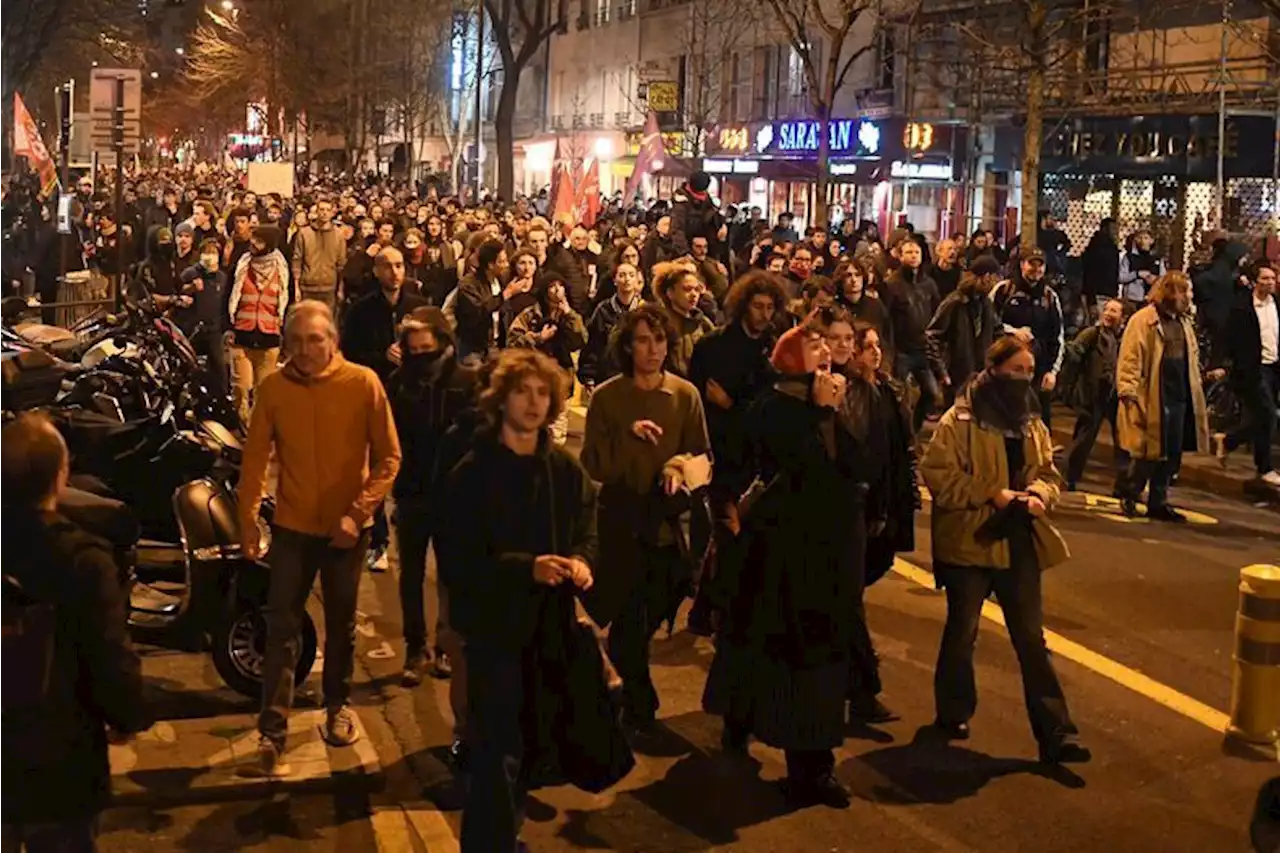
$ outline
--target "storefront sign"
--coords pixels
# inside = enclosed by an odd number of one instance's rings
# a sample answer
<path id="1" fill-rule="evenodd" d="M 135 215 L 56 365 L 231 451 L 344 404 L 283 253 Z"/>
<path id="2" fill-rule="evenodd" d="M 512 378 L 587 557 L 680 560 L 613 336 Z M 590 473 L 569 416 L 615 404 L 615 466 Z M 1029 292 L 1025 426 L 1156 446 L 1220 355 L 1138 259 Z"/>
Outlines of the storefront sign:
<path id="1" fill-rule="evenodd" d="M 726 174 L 730 173 L 741 174 L 756 174 L 759 169 L 759 161 L 736 159 L 732 160 L 722 159 L 704 159 L 702 167 L 705 172 L 716 174 Z"/>
<path id="2" fill-rule="evenodd" d="M 948 181 L 952 179 L 952 168 L 951 164 L 894 161 L 891 165 L 891 176 L 895 178 L 901 178 L 927 180 L 944 180 Z"/>
<path id="3" fill-rule="evenodd" d="M 718 146 L 720 151 L 726 153 L 746 153 L 750 146 L 750 134 L 748 128 L 744 126 L 720 128 L 718 135 Z"/>
<path id="4" fill-rule="evenodd" d="M 679 110 L 679 90 L 678 83 L 674 81 L 653 81 L 648 83 L 647 92 L 647 104 L 649 109 L 657 113 L 670 112 L 675 112 Z"/>
<path id="5" fill-rule="evenodd" d="M 1069 168 L 1092 172 L 1140 175 L 1166 174 L 1208 178 L 1215 177 L 1219 145 L 1217 115 L 1185 116 L 1170 115 L 1136 118 L 1086 118 L 1065 124 L 1046 122 L 1042 148 L 1042 160 L 1046 168 L 1054 170 Z M 1275 140 L 1274 118 L 1259 116 L 1228 116 L 1222 153 L 1227 176 L 1270 176 Z"/>
<path id="6" fill-rule="evenodd" d="M 903 136 L 903 146 L 907 151 L 918 152 L 925 152 L 933 147 L 935 134 L 933 124 L 912 122 L 905 125 Z"/>
<path id="7" fill-rule="evenodd" d="M 673 156 L 683 156 L 686 143 L 686 135 L 682 132 L 665 132 L 661 134 L 665 150 L 669 154 Z M 637 131 L 628 133 L 626 137 L 627 156 L 638 156 L 644 141 L 644 133 Z"/>
<path id="8" fill-rule="evenodd" d="M 755 151 L 759 154 L 804 155 L 816 154 L 820 146 L 820 123 L 812 120 L 781 121 L 764 125 L 756 132 Z M 878 123 L 866 120 L 852 119 L 831 119 L 827 126 L 829 149 L 831 155 L 863 157 L 875 157 L 881 153 L 882 134 Z"/>

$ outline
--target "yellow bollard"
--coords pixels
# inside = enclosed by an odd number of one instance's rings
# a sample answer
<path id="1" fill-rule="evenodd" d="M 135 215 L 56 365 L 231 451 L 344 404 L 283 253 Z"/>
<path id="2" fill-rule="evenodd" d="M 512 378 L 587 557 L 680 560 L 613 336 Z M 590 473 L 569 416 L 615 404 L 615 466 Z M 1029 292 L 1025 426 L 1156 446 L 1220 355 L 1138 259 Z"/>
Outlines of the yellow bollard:
<path id="1" fill-rule="evenodd" d="M 1249 743 L 1276 744 L 1280 739 L 1280 566 L 1258 564 L 1245 567 L 1240 572 L 1240 597 L 1235 631 L 1236 643 L 1229 735 Z"/>

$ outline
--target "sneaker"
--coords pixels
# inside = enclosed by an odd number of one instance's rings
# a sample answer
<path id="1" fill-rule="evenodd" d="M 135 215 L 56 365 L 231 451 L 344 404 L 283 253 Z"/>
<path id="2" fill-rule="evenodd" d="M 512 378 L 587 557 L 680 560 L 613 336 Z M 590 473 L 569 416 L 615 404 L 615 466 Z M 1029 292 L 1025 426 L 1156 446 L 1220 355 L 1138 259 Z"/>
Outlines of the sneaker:
<path id="1" fill-rule="evenodd" d="M 1261 476 L 1261 481 L 1268 486 L 1275 488 L 1280 488 L 1280 473 L 1275 470 L 1271 470 Z"/>
<path id="2" fill-rule="evenodd" d="M 254 771 L 254 775 L 274 779 L 288 777 L 292 771 L 288 763 L 283 760 L 281 751 L 271 739 L 265 736 L 260 736 L 258 747 L 258 759 Z"/>
<path id="3" fill-rule="evenodd" d="M 447 653 L 437 650 L 431 666 L 431 675 L 437 679 L 449 679 L 452 675 L 452 667 L 450 657 Z"/>
<path id="4" fill-rule="evenodd" d="M 360 739 L 360 731 L 357 724 L 355 713 L 347 705 L 342 707 L 328 710 L 324 736 L 325 741 L 332 746 L 339 747 L 349 746 Z"/>
<path id="5" fill-rule="evenodd" d="M 379 547 L 377 548 L 371 548 L 366 558 L 368 569 L 372 572 L 386 572 L 389 568 L 389 561 L 386 548 Z"/>
<path id="6" fill-rule="evenodd" d="M 402 674 L 402 685 L 406 687 L 415 687 L 421 684 L 428 665 L 428 658 L 425 651 L 413 651 L 407 655 Z"/>
<path id="7" fill-rule="evenodd" d="M 1216 432 L 1211 435 L 1210 445 L 1214 455 L 1219 465 L 1225 469 L 1227 466 L 1227 459 L 1228 451 L 1226 445 L 1226 434 L 1221 432 Z"/>

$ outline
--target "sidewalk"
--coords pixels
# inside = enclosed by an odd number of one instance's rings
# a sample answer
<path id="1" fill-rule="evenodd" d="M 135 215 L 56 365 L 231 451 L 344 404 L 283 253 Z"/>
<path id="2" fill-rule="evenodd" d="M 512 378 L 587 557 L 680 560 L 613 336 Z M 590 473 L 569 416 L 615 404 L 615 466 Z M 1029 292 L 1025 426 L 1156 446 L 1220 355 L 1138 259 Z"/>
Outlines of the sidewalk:
<path id="1" fill-rule="evenodd" d="M 1267 501 L 1280 503 L 1280 492 L 1267 486 L 1260 481 L 1253 466 L 1251 453 L 1248 448 L 1240 448 L 1228 456 L 1226 468 L 1222 467 L 1215 457 L 1207 453 L 1184 454 L 1178 478 L 1178 485 L 1199 489 L 1222 496 L 1255 502 Z M 1075 413 L 1063 405 L 1054 405 L 1052 431 L 1054 442 L 1065 449 L 1070 448 L 1076 417 Z M 1090 460 L 1094 464 L 1109 464 L 1113 452 L 1110 426 L 1104 424 L 1098 435 Z"/>
<path id="2" fill-rule="evenodd" d="M 258 734 L 256 730 L 257 702 L 238 695 L 222 684 L 208 655 L 150 647 L 140 649 L 148 698 L 158 709 L 159 722 L 128 745 L 110 747 L 114 806 L 144 805 L 152 808 L 262 797 L 267 791 L 329 789 L 351 781 L 376 787 L 383 773 L 375 748 L 366 734 L 350 748 L 333 749 L 321 737 L 325 711 L 314 706 L 315 684 L 323 664 L 319 659 L 308 683 L 301 688 L 290 719 L 286 759 L 294 772 L 286 779 L 270 780 L 250 776 L 244 771 L 256 763 Z"/>

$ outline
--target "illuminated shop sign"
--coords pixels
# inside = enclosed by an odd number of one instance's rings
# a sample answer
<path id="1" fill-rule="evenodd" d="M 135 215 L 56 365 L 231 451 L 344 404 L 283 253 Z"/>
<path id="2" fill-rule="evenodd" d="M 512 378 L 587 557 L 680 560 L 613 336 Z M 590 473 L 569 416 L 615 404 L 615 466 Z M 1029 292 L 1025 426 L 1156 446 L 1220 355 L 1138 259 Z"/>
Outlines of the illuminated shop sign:
<path id="1" fill-rule="evenodd" d="M 774 154 L 793 155 L 816 154 L 820 146 L 820 122 L 811 120 L 778 121 L 764 125 L 756 132 L 755 149 L 758 154 Z M 875 157 L 881 153 L 882 135 L 879 123 L 863 119 L 833 119 L 828 122 L 827 128 L 830 153 L 838 156 Z"/>
<path id="2" fill-rule="evenodd" d="M 727 153 L 746 153 L 750 146 L 750 134 L 748 129 L 744 126 L 721 128 L 718 134 L 718 141 L 720 150 Z"/>
<path id="3" fill-rule="evenodd" d="M 905 126 L 903 136 L 903 145 L 906 150 L 918 152 L 926 151 L 933 147 L 935 135 L 933 124 L 912 122 Z"/>
<path id="4" fill-rule="evenodd" d="M 703 164 L 703 170 L 709 173 L 718 174 L 734 173 L 739 174 L 756 174 L 759 169 L 759 161 L 736 159 L 732 160 L 722 159 L 704 159 Z"/>
<path id="5" fill-rule="evenodd" d="M 894 161 L 891 165 L 891 176 L 895 178 L 902 178 L 928 180 L 952 180 L 952 167 L 949 163 L 945 164 Z"/>

